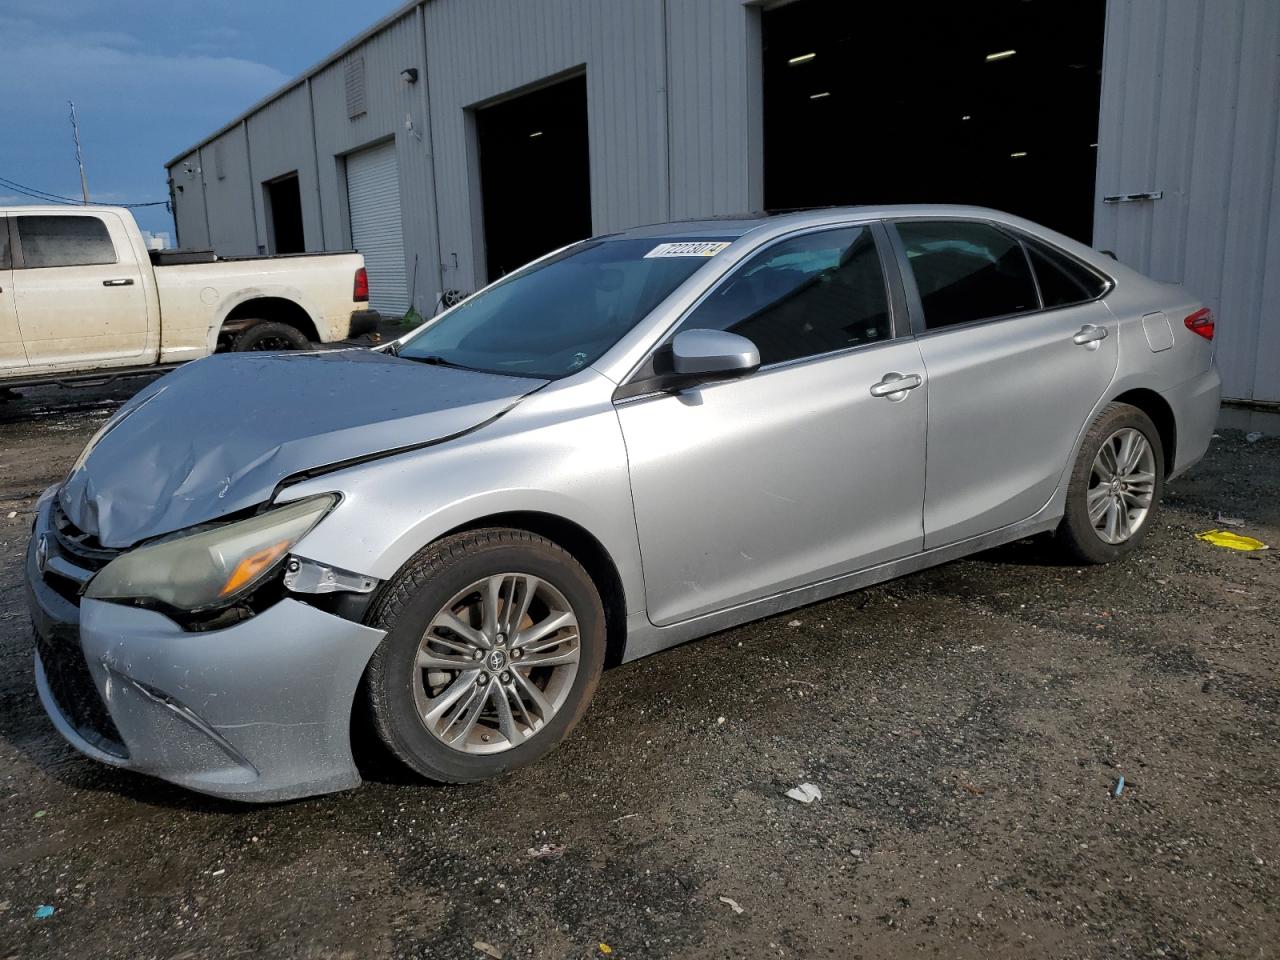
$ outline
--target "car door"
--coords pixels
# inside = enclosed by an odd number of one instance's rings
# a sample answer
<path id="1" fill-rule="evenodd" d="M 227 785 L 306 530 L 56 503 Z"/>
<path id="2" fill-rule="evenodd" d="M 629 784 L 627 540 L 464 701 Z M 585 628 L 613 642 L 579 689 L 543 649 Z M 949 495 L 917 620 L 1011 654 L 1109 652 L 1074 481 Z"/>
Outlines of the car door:
<path id="1" fill-rule="evenodd" d="M 120 216 L 105 211 L 96 213 L 13 215 L 17 253 L 13 278 L 16 309 L 28 361 L 32 367 L 46 367 L 125 364 L 141 359 L 147 352 L 148 314 L 142 273 Z"/>
<path id="2" fill-rule="evenodd" d="M 1108 288 L 1105 279 L 1094 275 L 1092 293 L 1080 292 L 1074 303 L 1042 297 L 1028 251 L 1019 235 L 992 223 L 943 219 L 899 221 L 892 225 L 929 384 L 929 406 L 924 531 L 926 550 L 988 532 L 1032 517 L 1054 494 L 1082 427 L 1116 373 L 1118 356 L 1114 317 L 1097 297 Z M 1054 279 L 1043 264 L 1046 291 Z M 1059 250 L 1053 256 L 1076 263 Z"/>
<path id="3" fill-rule="evenodd" d="M 8 219 L 0 216 L 0 370 L 26 367 L 27 363 L 14 303 L 11 248 Z"/>
<path id="4" fill-rule="evenodd" d="M 620 390 L 616 408 L 626 443 L 650 620 L 659 625 L 670 624 L 914 553 L 921 548 L 927 387 L 916 342 L 909 336 L 896 337 L 876 226 L 862 224 L 805 233 L 779 240 L 753 256 L 709 292 L 682 321 L 678 329 L 723 329 L 749 337 L 759 348 L 763 365 L 753 375 L 673 393 L 645 392 L 665 357 L 661 350 Z"/>

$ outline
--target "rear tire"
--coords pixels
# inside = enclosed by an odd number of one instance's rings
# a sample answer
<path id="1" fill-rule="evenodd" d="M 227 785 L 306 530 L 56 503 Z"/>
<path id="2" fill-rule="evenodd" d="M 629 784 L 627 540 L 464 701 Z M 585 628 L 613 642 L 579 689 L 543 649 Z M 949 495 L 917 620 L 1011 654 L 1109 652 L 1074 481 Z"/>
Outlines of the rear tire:
<path id="1" fill-rule="evenodd" d="M 524 531 L 500 528 L 456 534 L 426 548 L 383 588 L 366 621 L 387 633 L 371 660 L 365 677 L 369 712 L 375 732 L 396 758 L 426 779 L 446 783 L 468 783 L 492 778 L 543 758 L 568 734 L 585 712 L 598 683 L 605 656 L 605 617 L 601 600 L 589 575 L 571 555 L 550 541 Z M 557 621 L 570 624 L 550 631 Z"/>
<path id="2" fill-rule="evenodd" d="M 1087 431 L 1070 478 L 1064 515 L 1056 534 L 1060 549 L 1073 562 L 1089 564 L 1110 563 L 1134 552 L 1148 534 L 1163 491 L 1165 466 L 1163 446 L 1156 426 L 1142 410 L 1127 404 L 1111 403 L 1094 420 Z"/>
<path id="3" fill-rule="evenodd" d="M 233 342 L 232 351 L 255 351 L 309 350 L 312 345 L 303 332 L 285 323 L 269 321 L 263 321 L 254 324 L 239 334 Z"/>

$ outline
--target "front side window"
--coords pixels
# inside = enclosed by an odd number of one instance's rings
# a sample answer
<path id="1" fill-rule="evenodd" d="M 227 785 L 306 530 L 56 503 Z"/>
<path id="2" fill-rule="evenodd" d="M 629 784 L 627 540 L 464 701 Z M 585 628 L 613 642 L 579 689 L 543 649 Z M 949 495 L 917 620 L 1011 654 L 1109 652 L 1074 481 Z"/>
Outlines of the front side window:
<path id="1" fill-rule="evenodd" d="M 1050 308 L 1074 305 L 1095 299 L 1106 290 L 1106 280 L 1055 249 L 1027 238 L 1025 244 L 1037 278 L 1044 307 Z"/>
<path id="2" fill-rule="evenodd" d="M 8 228 L 8 221 L 4 218 L 0 216 L 0 269 L 9 269 L 11 265 L 10 242 Z"/>
<path id="3" fill-rule="evenodd" d="M 596 361 L 684 281 L 733 238 L 660 238 L 595 240 L 581 243 L 534 267 L 511 275 L 456 307 L 399 348 L 401 357 L 491 372 L 553 379 L 569 375 Z"/>
<path id="4" fill-rule="evenodd" d="M 827 353 L 890 338 L 889 307 L 884 275 L 870 226 L 856 226 L 806 234 L 778 242 L 752 257 L 690 313 L 680 328 L 725 330 L 749 338 L 757 347 L 764 365 Z"/>
<path id="5" fill-rule="evenodd" d="M 20 216 L 16 217 L 24 264 L 29 268 L 57 267 L 110 264 L 118 261 L 105 223 L 99 217 L 84 215 L 60 216 Z"/>
<path id="6" fill-rule="evenodd" d="M 987 224 L 958 221 L 907 221 L 896 224 L 918 291 L 924 315 L 925 328 L 929 330 L 1035 310 L 1040 308 L 1034 279 L 1021 245 L 1016 239 Z"/>

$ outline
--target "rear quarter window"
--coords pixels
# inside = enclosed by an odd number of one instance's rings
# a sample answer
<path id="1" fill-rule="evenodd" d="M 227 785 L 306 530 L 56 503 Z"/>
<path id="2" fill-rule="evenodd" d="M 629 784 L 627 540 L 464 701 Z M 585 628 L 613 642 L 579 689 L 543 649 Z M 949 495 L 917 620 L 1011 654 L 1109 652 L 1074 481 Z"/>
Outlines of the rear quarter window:
<path id="1" fill-rule="evenodd" d="M 106 224 L 100 217 L 86 215 L 66 215 L 62 216 L 20 216 L 16 218 L 24 265 L 28 268 L 39 268 L 112 264 L 118 261 Z"/>
<path id="2" fill-rule="evenodd" d="M 1024 237 L 1024 242 L 1039 284 L 1043 304 L 1046 309 L 1073 305 L 1090 301 L 1102 295 L 1107 289 L 1107 280 L 1056 249 L 1035 239 Z"/>

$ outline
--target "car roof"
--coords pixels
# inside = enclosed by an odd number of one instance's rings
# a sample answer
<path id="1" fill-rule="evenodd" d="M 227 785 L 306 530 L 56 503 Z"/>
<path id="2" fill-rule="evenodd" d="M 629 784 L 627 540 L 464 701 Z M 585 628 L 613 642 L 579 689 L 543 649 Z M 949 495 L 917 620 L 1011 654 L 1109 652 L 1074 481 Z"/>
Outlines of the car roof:
<path id="1" fill-rule="evenodd" d="M 892 204 L 819 207 L 772 213 L 752 213 L 693 220 L 650 223 L 607 235 L 608 239 L 640 239 L 658 237 L 706 238 L 713 237 L 738 238 L 760 227 L 784 226 L 790 223 L 800 226 L 846 221 L 852 218 L 879 219 L 911 217 L 959 217 L 1007 219 L 1010 215 L 988 208 L 970 205 L 942 204 Z"/>

